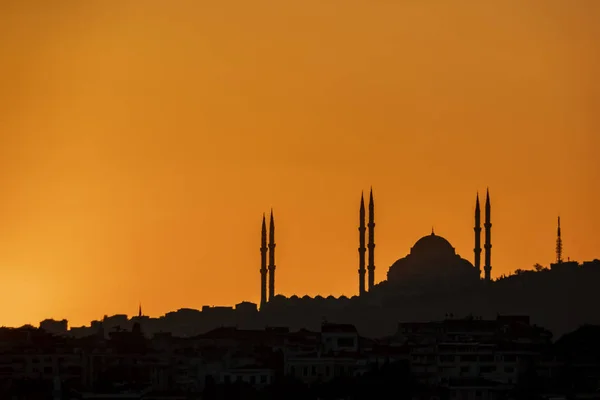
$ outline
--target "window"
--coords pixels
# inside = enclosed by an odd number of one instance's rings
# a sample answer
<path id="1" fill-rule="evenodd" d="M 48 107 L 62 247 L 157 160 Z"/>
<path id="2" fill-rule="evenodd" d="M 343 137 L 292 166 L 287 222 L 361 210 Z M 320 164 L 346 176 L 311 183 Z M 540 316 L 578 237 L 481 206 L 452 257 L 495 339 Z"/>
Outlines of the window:
<path id="1" fill-rule="evenodd" d="M 261 383 L 264 384 L 267 382 L 267 376 L 265 375 L 261 375 L 260 380 Z"/>
<path id="2" fill-rule="evenodd" d="M 309 367 L 305 366 L 303 368 L 303 376 L 308 376 L 308 368 Z"/>
<path id="3" fill-rule="evenodd" d="M 313 365 L 311 368 L 311 374 L 312 376 L 316 376 L 317 375 L 316 366 Z"/>
<path id="4" fill-rule="evenodd" d="M 251 375 L 250 378 L 250 384 L 254 385 L 256 382 L 256 377 L 253 375 Z"/>

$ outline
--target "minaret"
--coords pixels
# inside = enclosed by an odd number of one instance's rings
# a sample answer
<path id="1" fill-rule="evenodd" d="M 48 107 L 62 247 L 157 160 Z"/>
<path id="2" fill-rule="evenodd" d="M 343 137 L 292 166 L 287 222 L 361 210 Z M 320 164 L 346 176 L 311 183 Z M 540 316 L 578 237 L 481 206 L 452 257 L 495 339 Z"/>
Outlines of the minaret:
<path id="1" fill-rule="evenodd" d="M 374 233 L 375 224 L 374 219 L 374 209 L 373 192 L 371 187 L 370 193 L 369 208 L 368 237 L 369 263 L 367 268 L 368 270 L 368 288 L 369 292 L 373 287 L 374 285 L 375 273 L 375 261 L 374 252 L 375 250 Z"/>
<path id="2" fill-rule="evenodd" d="M 556 245 L 556 262 L 559 264 L 563 262 L 562 257 L 562 243 L 561 234 L 560 219 L 560 215 L 558 218 L 557 236 Z"/>
<path id="3" fill-rule="evenodd" d="M 365 233 L 366 229 L 365 222 L 365 212 L 364 197 L 361 193 L 361 199 L 359 217 L 359 246 L 358 250 L 359 254 L 359 267 L 358 271 L 359 275 L 359 295 L 365 294 L 365 286 L 366 262 L 365 255 L 366 251 L 365 242 Z"/>
<path id="4" fill-rule="evenodd" d="M 142 306 L 140 301 L 139 306 L 138 313 L 138 317 L 142 317 L 143 316 L 142 311 Z"/>
<path id="5" fill-rule="evenodd" d="M 485 251 L 485 264 L 484 268 L 485 276 L 485 281 L 491 281 L 491 250 L 492 246 L 491 241 L 491 226 L 492 228 L 491 219 L 491 205 L 490 203 L 489 188 L 486 192 L 485 217 L 485 222 L 484 226 L 485 230 L 485 243 L 484 247 Z"/>
<path id="6" fill-rule="evenodd" d="M 269 295 L 268 300 L 271 301 L 275 295 L 275 272 L 276 268 L 275 263 L 275 229 L 273 211 L 271 208 L 270 220 L 269 235 L 269 242 L 268 246 L 269 250 L 269 264 L 268 268 L 269 274 Z"/>
<path id="7" fill-rule="evenodd" d="M 261 309 L 266 304 L 267 300 L 267 232 L 266 225 L 265 214 L 263 214 L 261 236 L 261 245 L 260 249 L 261 257 L 261 265 L 260 269 L 261 279 L 261 298 L 260 305 Z"/>
<path id="8" fill-rule="evenodd" d="M 480 205 L 478 193 L 476 197 L 475 216 L 475 225 L 474 229 L 475 235 L 474 260 L 474 265 L 481 275 L 481 232 L 480 209 Z"/>

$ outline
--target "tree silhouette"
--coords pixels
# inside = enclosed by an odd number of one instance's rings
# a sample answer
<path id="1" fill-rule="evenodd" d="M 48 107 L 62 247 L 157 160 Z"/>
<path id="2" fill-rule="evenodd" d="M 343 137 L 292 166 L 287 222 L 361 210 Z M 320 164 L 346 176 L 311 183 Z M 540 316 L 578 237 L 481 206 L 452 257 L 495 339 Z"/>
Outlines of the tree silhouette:
<path id="1" fill-rule="evenodd" d="M 539 263 L 535 263 L 533 267 L 536 272 L 538 272 L 548 269 L 546 268 L 540 264 Z"/>

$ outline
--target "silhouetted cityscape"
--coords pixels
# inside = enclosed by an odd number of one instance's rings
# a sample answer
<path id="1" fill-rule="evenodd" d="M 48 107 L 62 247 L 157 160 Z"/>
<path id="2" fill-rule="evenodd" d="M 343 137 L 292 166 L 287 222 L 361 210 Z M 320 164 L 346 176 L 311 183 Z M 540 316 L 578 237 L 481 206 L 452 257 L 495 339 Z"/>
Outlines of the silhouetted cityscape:
<path id="1" fill-rule="evenodd" d="M 202 310 L 182 309 L 154 319 L 144 315 L 141 303 L 136 316 L 119 315 L 107 316 L 88 327 L 68 327 L 68 321 L 43 320 L 38 327 L 4 328 L 0 331 L 0 367 L 3 385 L 1 398 L 26 399 L 48 398 L 50 392 L 55 399 L 114 398 L 142 399 L 235 398 L 406 398 L 417 399 L 600 398 L 600 363 L 598 319 L 600 260 L 580 263 L 562 259 L 562 234 L 558 218 L 555 262 L 548 267 L 536 264 L 532 270 L 516 270 L 514 274 L 492 280 L 492 209 L 490 195 L 487 191 L 484 209 L 484 261 L 481 267 L 481 208 L 477 194 L 474 210 L 474 263 L 459 256 L 449 241 L 433 232 L 416 241 L 409 254 L 390 265 L 386 280 L 375 284 L 375 201 L 371 189 L 367 213 L 362 195 L 359 206 L 358 295 L 351 297 L 285 297 L 276 293 L 275 218 L 271 209 L 268 226 L 263 214 L 260 242 L 260 305 L 245 301 L 232 307 L 203 306 Z"/>

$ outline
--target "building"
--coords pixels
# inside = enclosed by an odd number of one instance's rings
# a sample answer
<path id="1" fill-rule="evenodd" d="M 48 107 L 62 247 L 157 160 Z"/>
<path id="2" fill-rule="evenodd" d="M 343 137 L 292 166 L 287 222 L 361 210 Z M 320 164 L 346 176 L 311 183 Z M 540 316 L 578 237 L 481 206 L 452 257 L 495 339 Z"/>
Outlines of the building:
<path id="1" fill-rule="evenodd" d="M 57 335 L 64 335 L 68 333 L 68 321 L 65 319 L 58 321 L 51 319 L 47 319 L 40 322 L 40 328 L 44 330 L 49 333 Z"/>
<path id="2" fill-rule="evenodd" d="M 361 196 L 359 212 L 359 236 L 358 297 L 368 297 L 369 301 L 379 299 L 379 304 L 391 291 L 407 295 L 429 291 L 454 291 L 491 281 L 491 226 L 491 205 L 489 191 L 486 193 L 484 231 L 484 264 L 481 268 L 481 212 L 478 194 L 476 198 L 475 211 L 474 264 L 459 256 L 448 240 L 438 235 L 432 230 L 431 234 L 420 238 L 412 247 L 409 254 L 393 263 L 387 271 L 387 280 L 375 284 L 376 267 L 375 262 L 375 205 L 372 189 L 369 194 L 368 219 L 363 195 Z M 261 253 L 261 311 L 276 297 L 275 288 L 275 226 L 273 214 L 271 209 L 269 228 L 267 233 L 266 216 L 262 218 L 260 255 Z"/>

